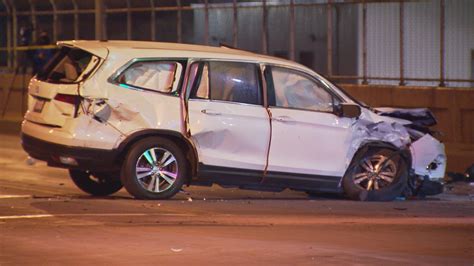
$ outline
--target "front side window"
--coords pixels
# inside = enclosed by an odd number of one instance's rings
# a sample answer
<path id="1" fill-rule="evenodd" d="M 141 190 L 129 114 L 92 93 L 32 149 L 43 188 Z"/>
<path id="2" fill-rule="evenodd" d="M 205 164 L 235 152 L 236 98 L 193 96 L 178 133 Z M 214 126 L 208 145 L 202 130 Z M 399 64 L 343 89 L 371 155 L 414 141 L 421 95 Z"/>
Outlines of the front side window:
<path id="1" fill-rule="evenodd" d="M 271 75 L 273 86 L 273 90 L 269 97 L 270 104 L 277 107 L 310 110 L 312 111 L 333 112 L 333 106 L 339 102 L 339 101 L 330 94 L 322 83 L 318 82 L 315 80 L 302 73 L 288 69 L 277 67 L 271 67 Z M 269 74 L 265 76 L 269 79 Z"/>
<path id="2" fill-rule="evenodd" d="M 117 81 L 121 84 L 154 91 L 171 94 L 175 93 L 178 87 L 177 80 L 178 82 L 182 69 L 182 65 L 176 62 L 162 61 L 141 61 L 133 64 L 129 67 L 118 77 Z"/>
<path id="3" fill-rule="evenodd" d="M 198 98 L 251 104 L 262 104 L 259 82 L 258 69 L 257 65 L 251 63 L 233 62 L 210 61 L 212 62 L 201 63 L 200 68 L 200 77 L 191 94 L 191 98 Z"/>

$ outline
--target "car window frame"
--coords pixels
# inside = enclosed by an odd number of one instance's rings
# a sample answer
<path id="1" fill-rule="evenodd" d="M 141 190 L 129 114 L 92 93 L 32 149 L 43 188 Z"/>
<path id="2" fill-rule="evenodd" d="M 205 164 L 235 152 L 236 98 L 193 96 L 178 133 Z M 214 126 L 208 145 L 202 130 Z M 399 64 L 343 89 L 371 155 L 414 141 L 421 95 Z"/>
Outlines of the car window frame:
<path id="1" fill-rule="evenodd" d="M 193 80 L 187 82 L 192 82 L 191 86 L 187 87 L 186 98 L 189 101 L 204 101 L 224 103 L 244 105 L 255 106 L 265 106 L 265 95 L 266 93 L 264 89 L 263 78 L 261 70 L 260 62 L 254 61 L 239 60 L 217 59 L 212 59 L 204 58 L 202 59 L 194 60 L 188 64 L 190 70 L 193 64 L 200 64 L 198 68 L 196 76 Z M 256 104 L 231 101 L 211 99 L 212 86 L 210 82 L 210 75 L 211 71 L 208 65 L 209 81 L 209 98 L 193 98 L 192 95 L 198 88 L 202 79 L 202 74 L 205 63 L 206 64 L 210 62 L 238 63 L 252 64 L 254 66 L 257 79 L 257 86 L 259 99 L 259 103 Z"/>
<path id="2" fill-rule="evenodd" d="M 329 113 L 337 115 L 337 105 L 334 104 L 334 99 L 336 99 L 341 103 L 347 102 L 340 96 L 333 91 L 332 91 L 330 87 L 316 77 L 304 71 L 297 69 L 291 68 L 287 66 L 275 64 L 264 64 L 264 67 L 262 75 L 266 83 L 266 89 L 267 107 L 270 108 L 289 109 L 294 110 L 314 112 L 323 113 Z M 307 78 L 313 82 L 320 85 L 321 88 L 332 96 L 332 111 L 315 110 L 302 108 L 276 106 L 275 99 L 275 92 L 272 68 L 277 68 L 284 69 L 290 72 L 292 72 Z M 270 78 L 271 79 L 267 80 L 267 70 L 270 74 Z M 273 105 L 270 104 L 273 103 Z"/>
<path id="3" fill-rule="evenodd" d="M 152 58 L 135 58 L 129 61 L 122 66 L 116 71 L 108 78 L 108 82 L 112 84 L 116 85 L 122 88 L 130 89 L 139 91 L 143 91 L 157 93 L 167 96 L 180 97 L 183 90 L 184 79 L 186 74 L 189 61 L 188 63 L 189 58 L 158 58 L 154 57 Z M 181 64 L 181 71 L 175 92 L 171 92 L 169 93 L 141 87 L 129 84 L 125 84 L 118 81 L 121 75 L 135 64 L 141 62 L 171 62 Z M 176 81 L 176 78 L 173 83 L 173 88 Z"/>

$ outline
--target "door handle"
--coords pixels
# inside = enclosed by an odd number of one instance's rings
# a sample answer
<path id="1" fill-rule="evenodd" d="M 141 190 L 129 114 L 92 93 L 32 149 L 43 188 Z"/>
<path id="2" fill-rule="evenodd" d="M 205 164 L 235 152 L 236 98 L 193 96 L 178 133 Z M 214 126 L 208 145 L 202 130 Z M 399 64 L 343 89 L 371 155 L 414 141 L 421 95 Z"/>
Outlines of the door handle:
<path id="1" fill-rule="evenodd" d="M 203 109 L 202 111 L 201 109 L 201 113 L 209 115 L 214 115 L 214 116 L 218 115 L 222 115 L 220 114 L 222 113 L 211 110 L 207 109 Z"/>
<path id="2" fill-rule="evenodd" d="M 286 122 L 293 122 L 295 121 L 291 118 L 287 116 L 279 116 L 271 118 L 276 121 L 285 123 Z"/>

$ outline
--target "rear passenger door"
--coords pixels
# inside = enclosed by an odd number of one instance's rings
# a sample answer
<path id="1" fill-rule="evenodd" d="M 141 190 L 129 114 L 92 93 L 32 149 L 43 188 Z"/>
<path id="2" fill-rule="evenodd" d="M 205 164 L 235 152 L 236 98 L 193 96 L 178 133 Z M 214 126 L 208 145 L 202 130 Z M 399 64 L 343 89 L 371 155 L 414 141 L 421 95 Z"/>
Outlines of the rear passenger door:
<path id="1" fill-rule="evenodd" d="M 243 62 L 213 61 L 208 61 L 191 64 L 191 72 L 195 77 L 188 91 L 189 128 L 193 139 L 197 147 L 200 163 L 200 168 L 214 168 L 219 167 L 220 171 L 237 173 L 241 170 L 250 170 L 256 175 L 250 175 L 259 180 L 265 167 L 270 135 L 270 126 L 268 113 L 263 106 L 263 98 L 260 73 L 258 64 Z"/>

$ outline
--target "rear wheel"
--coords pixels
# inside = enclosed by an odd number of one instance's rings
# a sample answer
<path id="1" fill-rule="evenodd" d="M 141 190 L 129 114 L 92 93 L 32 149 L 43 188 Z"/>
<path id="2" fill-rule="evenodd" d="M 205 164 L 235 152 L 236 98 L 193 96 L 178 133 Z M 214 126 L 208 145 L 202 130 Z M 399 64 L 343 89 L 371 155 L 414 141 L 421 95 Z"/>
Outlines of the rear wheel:
<path id="1" fill-rule="evenodd" d="M 121 179 L 127 191 L 136 198 L 141 199 L 165 199 L 174 196 L 181 188 L 184 183 L 187 172 L 187 162 L 185 156 L 180 147 L 165 138 L 155 137 L 142 140 L 133 145 L 125 158 L 125 162 L 122 168 Z"/>
<path id="2" fill-rule="evenodd" d="M 407 186 L 408 174 L 407 164 L 404 158 L 394 150 L 378 148 L 380 149 L 371 149 L 361 155 L 356 156 L 343 179 L 343 186 L 345 194 L 352 199 L 358 200 L 381 201 L 390 201 L 401 195 Z"/>
<path id="3" fill-rule="evenodd" d="M 97 173 L 92 173 L 92 172 L 73 169 L 70 169 L 69 172 L 71 178 L 75 185 L 83 191 L 89 194 L 96 196 L 104 196 L 112 194 L 118 191 L 123 187 L 121 182 L 117 174 L 103 172 Z"/>

